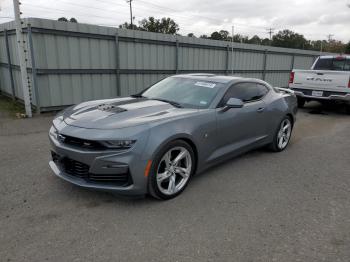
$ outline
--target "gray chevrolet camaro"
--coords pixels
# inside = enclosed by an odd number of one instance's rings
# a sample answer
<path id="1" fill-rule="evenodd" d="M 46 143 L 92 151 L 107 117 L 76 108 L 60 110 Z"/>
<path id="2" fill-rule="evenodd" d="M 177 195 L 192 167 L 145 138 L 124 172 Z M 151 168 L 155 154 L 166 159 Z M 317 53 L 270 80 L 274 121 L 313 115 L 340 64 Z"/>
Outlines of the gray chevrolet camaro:
<path id="1" fill-rule="evenodd" d="M 180 194 L 186 187 L 192 176 L 223 160 L 233 157 L 258 147 L 268 146 L 275 152 L 284 150 L 289 143 L 297 109 L 297 101 L 295 95 L 290 91 L 271 87 L 268 83 L 257 79 L 214 75 L 210 74 L 187 74 L 165 78 L 142 92 L 133 96 L 86 102 L 68 108 L 55 116 L 49 135 L 52 148 L 50 166 L 54 173 L 61 178 L 76 185 L 88 188 L 110 191 L 120 194 L 137 195 L 149 194 L 160 199 L 170 199 Z"/>

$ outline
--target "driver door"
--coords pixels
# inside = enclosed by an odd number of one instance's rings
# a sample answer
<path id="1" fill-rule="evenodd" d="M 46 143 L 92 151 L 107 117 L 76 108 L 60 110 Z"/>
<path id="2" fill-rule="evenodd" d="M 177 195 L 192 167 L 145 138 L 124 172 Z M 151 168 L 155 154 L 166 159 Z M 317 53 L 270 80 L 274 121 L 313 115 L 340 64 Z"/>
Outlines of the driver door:
<path id="1" fill-rule="evenodd" d="M 232 85 L 227 91 L 219 105 L 216 112 L 217 124 L 217 130 L 218 150 L 217 155 L 224 155 L 235 151 L 239 151 L 258 143 L 267 137 L 267 120 L 266 105 L 263 98 L 269 91 L 268 87 L 252 82 L 245 82 Z M 231 97 L 241 99 L 244 103 L 243 108 L 232 108 L 225 111 L 223 109 L 228 101 Z"/>

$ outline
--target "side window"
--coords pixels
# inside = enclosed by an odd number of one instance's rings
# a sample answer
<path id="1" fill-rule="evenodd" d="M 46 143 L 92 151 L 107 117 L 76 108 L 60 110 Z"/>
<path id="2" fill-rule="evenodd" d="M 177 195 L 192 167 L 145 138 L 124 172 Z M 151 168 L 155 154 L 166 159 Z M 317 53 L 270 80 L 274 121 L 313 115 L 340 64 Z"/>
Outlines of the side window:
<path id="1" fill-rule="evenodd" d="M 256 99 L 259 99 L 263 97 L 267 94 L 269 90 L 265 85 L 261 84 L 256 84 L 257 86 L 258 98 Z"/>
<path id="2" fill-rule="evenodd" d="M 230 98 L 236 98 L 240 99 L 244 102 L 248 102 L 261 99 L 262 97 L 266 95 L 269 91 L 267 87 L 261 84 L 253 83 L 239 83 L 232 86 L 228 89 L 221 102 L 219 106 L 224 106 Z"/>

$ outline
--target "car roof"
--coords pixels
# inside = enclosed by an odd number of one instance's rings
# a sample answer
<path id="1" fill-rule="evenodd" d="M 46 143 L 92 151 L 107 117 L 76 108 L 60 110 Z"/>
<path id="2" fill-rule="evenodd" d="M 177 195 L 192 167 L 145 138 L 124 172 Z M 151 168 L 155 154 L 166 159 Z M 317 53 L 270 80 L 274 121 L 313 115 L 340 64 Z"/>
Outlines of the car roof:
<path id="1" fill-rule="evenodd" d="M 229 83 L 233 81 L 243 80 L 247 80 L 248 78 L 246 78 L 238 76 L 232 76 L 220 75 L 204 73 L 193 73 L 191 74 L 183 74 L 175 75 L 172 77 L 177 77 L 193 79 L 204 81 L 207 81 L 221 83 L 225 83 L 223 84 Z M 248 80 L 252 80 L 256 81 L 258 79 L 250 79 Z"/>

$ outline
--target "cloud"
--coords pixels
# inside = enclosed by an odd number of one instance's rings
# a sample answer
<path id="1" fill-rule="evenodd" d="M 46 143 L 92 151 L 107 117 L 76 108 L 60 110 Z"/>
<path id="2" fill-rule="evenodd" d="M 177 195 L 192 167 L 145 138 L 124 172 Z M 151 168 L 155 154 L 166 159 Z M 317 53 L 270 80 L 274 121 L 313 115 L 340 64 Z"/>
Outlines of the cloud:
<path id="1" fill-rule="evenodd" d="M 162 17 L 166 16 L 174 19 L 180 26 L 180 33 L 185 34 L 192 32 L 197 35 L 208 34 L 213 31 L 223 29 L 230 32 L 233 24 L 237 33 L 251 36 L 256 34 L 262 37 L 267 37 L 266 28 L 275 28 L 275 32 L 284 29 L 289 29 L 305 35 L 308 39 L 325 39 L 327 34 L 334 34 L 334 38 L 347 42 L 350 38 L 350 10 L 347 6 L 350 0 L 266 0 L 262 1 L 250 0 L 176 0 L 134 0 L 133 5 L 133 13 L 136 22 L 148 16 Z M 73 1 L 67 0 L 23 0 L 22 8 L 24 17 L 40 17 L 54 19 L 63 16 L 77 18 L 79 22 L 103 25 L 116 26 L 130 20 L 129 13 L 129 7 L 125 0 L 77 0 Z M 11 0 L 0 0 L 5 1 L 0 16 L 13 13 Z"/>

